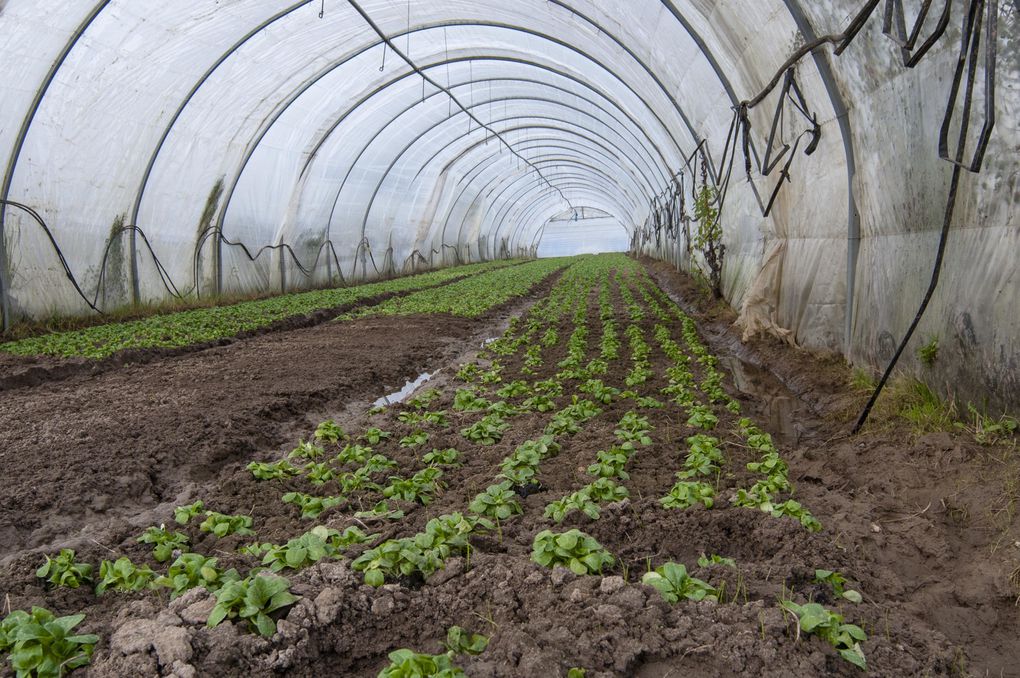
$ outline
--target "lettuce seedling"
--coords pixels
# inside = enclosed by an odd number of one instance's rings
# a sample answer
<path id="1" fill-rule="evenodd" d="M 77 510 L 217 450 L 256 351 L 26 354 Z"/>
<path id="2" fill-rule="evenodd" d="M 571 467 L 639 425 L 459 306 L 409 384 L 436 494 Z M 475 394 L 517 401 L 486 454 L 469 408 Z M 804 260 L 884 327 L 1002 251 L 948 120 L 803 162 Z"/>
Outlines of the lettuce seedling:
<path id="1" fill-rule="evenodd" d="M 344 497 L 332 496 L 321 497 L 309 495 L 298 492 L 290 492 L 283 495 L 282 500 L 285 503 L 297 505 L 301 510 L 301 517 L 305 519 L 316 519 L 325 511 L 339 505 L 345 501 Z"/>
<path id="2" fill-rule="evenodd" d="M 500 389 L 496 391 L 496 395 L 500 398 L 506 400 L 525 396 L 529 394 L 531 390 L 527 382 L 520 380 L 516 380 L 507 384 Z"/>
<path id="3" fill-rule="evenodd" d="M 254 535 L 255 533 L 251 528 L 254 520 L 249 516 L 237 515 L 227 515 L 211 511 L 206 511 L 206 518 L 199 526 L 201 531 L 211 533 L 220 538 L 235 534 L 242 536 Z"/>
<path id="4" fill-rule="evenodd" d="M 462 412 L 471 412 L 484 411 L 491 405 L 490 401 L 478 396 L 476 392 L 470 388 L 464 388 L 457 391 L 454 398 L 453 409 Z"/>
<path id="5" fill-rule="evenodd" d="M 271 480 L 282 479 L 299 476 L 300 470 L 294 466 L 285 458 L 274 463 L 252 462 L 246 467 L 253 475 L 257 480 Z"/>
<path id="6" fill-rule="evenodd" d="M 325 450 L 321 447 L 302 440 L 296 448 L 289 453 L 288 458 L 294 459 L 297 458 L 309 460 L 315 460 L 325 456 Z"/>
<path id="7" fill-rule="evenodd" d="M 100 579 L 96 587 L 96 594 L 101 595 L 111 589 L 121 592 L 136 592 L 147 588 L 151 588 L 156 575 L 147 565 L 137 566 L 127 557 L 121 557 L 115 561 L 103 560 L 100 565 L 99 575 Z"/>
<path id="8" fill-rule="evenodd" d="M 668 562 L 652 571 L 646 573 L 642 579 L 642 583 L 656 588 L 667 602 L 675 603 L 682 599 L 697 601 L 707 600 L 714 602 L 718 602 L 719 591 L 704 581 L 690 576 L 684 564 Z"/>
<path id="9" fill-rule="evenodd" d="M 368 446 L 364 446 L 357 444 L 347 444 L 335 458 L 336 463 L 340 465 L 352 464 L 359 465 L 364 464 L 373 454 L 373 448 Z"/>
<path id="10" fill-rule="evenodd" d="M 533 543 L 532 560 L 542 566 L 551 568 L 557 565 L 566 566 L 577 575 L 594 574 L 601 574 L 604 568 L 615 565 L 615 559 L 592 537 L 576 529 L 572 529 L 567 532 L 558 534 L 546 529 L 536 536 Z"/>
<path id="11" fill-rule="evenodd" d="M 489 638 L 483 635 L 470 633 L 459 626 L 452 626 L 447 633 L 447 638 L 444 644 L 449 654 L 456 655 L 470 655 L 474 656 L 479 655 L 488 647 L 489 642 Z"/>
<path id="12" fill-rule="evenodd" d="M 305 466 L 305 472 L 306 476 L 311 483 L 316 486 L 321 486 L 335 478 L 335 472 L 328 464 L 311 462 Z"/>
<path id="13" fill-rule="evenodd" d="M 267 565 L 274 573 L 285 569 L 300 570 L 316 564 L 324 558 L 340 558 L 342 552 L 355 543 L 365 543 L 379 537 L 376 533 L 369 536 L 356 527 L 349 527 L 342 532 L 320 525 L 280 546 L 273 544 L 262 544 L 265 556 L 262 560 L 262 565 Z"/>
<path id="14" fill-rule="evenodd" d="M 174 511 L 175 522 L 182 525 L 188 524 L 191 519 L 196 517 L 203 513 L 204 507 L 204 502 L 200 500 L 190 505 L 177 507 Z"/>
<path id="15" fill-rule="evenodd" d="M 555 380 L 550 379 L 536 382 L 533 384 L 533 388 L 536 394 L 543 394 L 552 398 L 556 398 L 562 396 L 564 392 L 563 386 Z"/>
<path id="16" fill-rule="evenodd" d="M 473 383 L 475 380 L 481 372 L 479 366 L 473 363 L 467 363 L 469 364 L 462 365 L 455 374 L 456 378 L 466 383 Z"/>
<path id="17" fill-rule="evenodd" d="M 184 553 L 168 569 L 167 575 L 159 577 L 152 583 L 156 587 L 167 587 L 171 589 L 171 598 L 176 598 L 192 588 L 202 587 L 210 591 L 215 591 L 226 582 L 238 580 L 239 574 L 232 568 L 224 572 L 217 567 L 217 559 L 194 553 Z"/>
<path id="18" fill-rule="evenodd" d="M 388 499 L 397 499 L 409 502 L 418 502 L 424 505 L 429 505 L 442 486 L 439 480 L 443 474 L 442 470 L 435 467 L 429 467 L 417 473 L 410 478 L 391 477 L 389 485 L 383 489 L 383 496 Z"/>
<path id="19" fill-rule="evenodd" d="M 590 395 L 596 403 L 610 404 L 619 396 L 620 390 L 605 384 L 599 379 L 591 379 L 578 388 L 579 391 Z"/>
<path id="20" fill-rule="evenodd" d="M 556 403 L 552 398 L 546 395 L 536 395 L 524 400 L 521 404 L 521 410 L 543 413 L 550 412 L 556 409 Z"/>
<path id="21" fill-rule="evenodd" d="M 781 604 L 784 610 L 791 612 L 798 620 L 798 636 L 801 631 L 818 636 L 833 646 L 842 658 L 863 670 L 866 670 L 866 661 L 860 643 L 867 640 L 867 635 L 859 626 L 844 623 L 844 617 L 827 609 L 820 604 L 814 603 L 799 605 L 789 600 L 782 600 Z"/>
<path id="22" fill-rule="evenodd" d="M 492 485 L 473 499 L 469 506 L 469 510 L 473 513 L 502 521 L 506 520 L 515 515 L 524 512 L 511 487 L 510 481 Z"/>
<path id="23" fill-rule="evenodd" d="M 850 589 L 846 589 L 847 580 L 841 573 L 822 569 L 815 569 L 815 582 L 829 584 L 833 590 L 834 594 L 856 604 L 862 602 L 862 596 L 858 591 Z"/>
<path id="24" fill-rule="evenodd" d="M 75 551 L 71 549 L 62 549 L 57 556 L 51 557 L 47 555 L 44 564 L 37 569 L 36 576 L 45 580 L 53 587 L 79 588 L 82 583 L 92 581 L 93 565 L 75 562 Z"/>
<path id="25" fill-rule="evenodd" d="M 362 467 L 353 472 L 348 472 L 342 473 L 336 477 L 342 491 L 345 495 L 358 490 L 368 490 L 377 491 L 381 490 L 381 486 L 371 480 L 372 472 L 369 468 Z M 388 469 L 391 467 L 384 467 Z"/>
<path id="26" fill-rule="evenodd" d="M 419 410 L 426 410 L 441 397 L 441 392 L 437 389 L 429 389 L 408 401 L 408 405 Z"/>
<path id="27" fill-rule="evenodd" d="M 701 502 L 707 509 L 713 508 L 715 492 L 713 487 L 707 483 L 681 480 L 674 485 L 666 496 L 659 500 L 666 509 L 686 509 Z"/>
<path id="28" fill-rule="evenodd" d="M 402 438 L 399 442 L 399 446 L 406 448 L 412 448 L 421 446 L 428 442 L 429 436 L 427 432 L 420 430 L 416 430 L 409 435 Z"/>
<path id="29" fill-rule="evenodd" d="M 499 414 L 489 414 L 471 426 L 465 428 L 460 431 L 461 435 L 470 441 L 480 445 L 488 446 L 498 443 L 510 426 Z"/>
<path id="30" fill-rule="evenodd" d="M 369 474 L 382 473 L 397 468 L 398 466 L 397 462 L 377 453 L 364 462 L 364 466 L 359 470 Z"/>
<path id="31" fill-rule="evenodd" d="M 395 509 L 391 509 L 388 501 L 384 500 L 377 503 L 371 510 L 357 512 L 354 517 L 361 520 L 388 520 L 395 521 L 403 518 L 405 514 L 403 510 Z"/>
<path id="32" fill-rule="evenodd" d="M 247 621 L 249 629 L 269 638 L 276 632 L 276 623 L 270 615 L 294 604 L 299 598 L 289 592 L 290 582 L 282 577 L 271 575 L 261 575 L 227 583 L 215 593 L 217 602 L 208 619 L 207 626 L 214 627 L 226 619 L 239 619 Z"/>
<path id="33" fill-rule="evenodd" d="M 445 466 L 456 467 L 461 465 L 459 461 L 460 455 L 459 451 L 454 448 L 448 448 L 443 450 L 435 449 L 431 452 L 424 455 L 423 459 L 424 463 L 430 466 Z"/>
<path id="34" fill-rule="evenodd" d="M 177 553 L 183 552 L 189 544 L 189 539 L 187 535 L 178 531 L 170 532 L 163 525 L 159 527 L 150 527 L 137 539 L 138 543 L 150 544 L 154 546 L 153 555 L 156 561 L 161 563 L 166 562 Z"/>
<path id="35" fill-rule="evenodd" d="M 335 445 L 349 438 L 348 434 L 333 420 L 327 420 L 319 425 L 314 434 L 316 440 L 322 443 Z"/>
<path id="36" fill-rule="evenodd" d="M 378 674 L 378 678 L 466 678 L 466 674 L 459 668 L 453 665 L 452 658 L 447 654 L 432 655 L 419 653 L 409 649 L 400 649 L 389 653 L 388 658 L 391 663 Z"/>
<path id="37" fill-rule="evenodd" d="M 374 427 L 365 431 L 365 433 L 359 438 L 365 441 L 370 445 L 377 445 L 381 442 L 392 437 L 392 433 Z"/>
<path id="38" fill-rule="evenodd" d="M 0 653 L 6 653 L 17 678 L 39 677 L 44 678 L 57 678 L 89 663 L 95 645 L 99 640 L 98 636 L 89 634 L 73 634 L 72 631 L 86 618 L 83 614 L 61 617 L 57 617 L 44 608 L 33 607 L 30 614 L 19 609 L 12 612 L 0 623 Z"/>
<path id="39" fill-rule="evenodd" d="M 732 568 L 736 568 L 736 563 L 734 559 L 720 556 L 715 554 L 707 555 L 703 552 L 698 560 L 698 565 L 703 568 L 715 565 L 720 565 Z"/>
<path id="40" fill-rule="evenodd" d="M 718 423 L 718 417 L 714 415 L 709 407 L 704 405 L 696 405 L 688 409 L 690 416 L 687 422 L 690 426 L 707 430 L 711 430 L 715 428 Z"/>
<path id="41" fill-rule="evenodd" d="M 604 503 L 620 501 L 630 496 L 626 487 L 618 484 L 610 478 L 600 478 L 584 488 L 590 497 L 595 501 Z"/>

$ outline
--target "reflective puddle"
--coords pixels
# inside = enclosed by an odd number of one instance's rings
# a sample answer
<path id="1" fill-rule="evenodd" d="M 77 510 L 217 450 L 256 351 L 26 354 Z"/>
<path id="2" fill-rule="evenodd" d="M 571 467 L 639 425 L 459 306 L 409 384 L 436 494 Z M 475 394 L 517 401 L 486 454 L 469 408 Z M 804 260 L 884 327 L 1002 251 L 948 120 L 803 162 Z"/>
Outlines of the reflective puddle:
<path id="1" fill-rule="evenodd" d="M 734 385 L 741 393 L 752 396 L 764 405 L 765 414 L 768 418 L 769 429 L 778 432 L 782 442 L 787 445 L 796 445 L 802 437 L 810 432 L 804 425 L 806 410 L 805 406 L 770 372 L 732 356 L 720 357 L 720 362 L 732 378 Z"/>
<path id="2" fill-rule="evenodd" d="M 408 381 L 402 389 L 392 394 L 382 397 L 373 403 L 373 407 L 383 407 L 404 402 L 417 388 L 426 383 L 434 376 L 430 373 L 423 373 L 417 377 L 414 381 Z"/>

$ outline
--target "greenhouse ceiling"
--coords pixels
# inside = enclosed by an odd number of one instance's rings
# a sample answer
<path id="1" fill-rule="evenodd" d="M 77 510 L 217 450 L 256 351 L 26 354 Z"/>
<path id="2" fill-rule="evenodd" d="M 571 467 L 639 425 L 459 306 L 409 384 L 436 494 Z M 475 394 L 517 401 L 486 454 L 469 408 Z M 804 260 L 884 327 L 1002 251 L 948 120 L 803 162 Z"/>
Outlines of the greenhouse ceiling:
<path id="1" fill-rule="evenodd" d="M 931 308 L 917 331 L 946 338 L 961 357 L 941 377 L 1001 401 L 1017 397 L 1020 325 L 1016 273 L 1020 80 L 1019 0 L 521 0 L 510 3 L 473 0 L 202 0 L 188 3 L 141 0 L 0 0 L 0 61 L 5 74 L 0 129 L 4 175 L 0 209 L 0 295 L 5 329 L 17 320 L 86 313 L 192 296 L 248 294 L 338 284 L 468 261 L 537 254 L 550 223 L 563 241 L 564 215 L 588 210 L 604 216 L 591 232 L 579 218 L 574 236 L 585 250 L 614 249 L 623 228 L 634 250 L 690 268 L 691 208 L 699 186 L 713 186 L 726 242 L 725 293 L 746 326 L 877 366 L 890 360 L 927 295 Z M 942 251 L 938 293 L 926 295 L 936 254 Z"/>

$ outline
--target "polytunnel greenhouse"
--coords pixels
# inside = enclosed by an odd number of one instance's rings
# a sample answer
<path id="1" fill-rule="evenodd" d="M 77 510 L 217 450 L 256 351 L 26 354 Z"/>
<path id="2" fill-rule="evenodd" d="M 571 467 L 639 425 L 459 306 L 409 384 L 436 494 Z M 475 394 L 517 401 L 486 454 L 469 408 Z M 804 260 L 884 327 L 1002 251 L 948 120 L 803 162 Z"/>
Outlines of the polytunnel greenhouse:
<path id="1" fill-rule="evenodd" d="M 0 0 L 0 469 L 0 676 L 314 676 L 445 677 L 1020 676 L 1020 275 L 1020 0 L 943 0 Z"/>

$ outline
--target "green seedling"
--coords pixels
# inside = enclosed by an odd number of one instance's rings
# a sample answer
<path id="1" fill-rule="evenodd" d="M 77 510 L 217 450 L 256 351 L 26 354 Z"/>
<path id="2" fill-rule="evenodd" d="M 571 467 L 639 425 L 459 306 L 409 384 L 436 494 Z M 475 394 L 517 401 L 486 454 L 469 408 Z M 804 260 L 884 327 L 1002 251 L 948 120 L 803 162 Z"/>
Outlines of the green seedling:
<path id="1" fill-rule="evenodd" d="M 363 511 L 355 513 L 355 518 L 362 520 L 387 520 L 394 521 L 402 519 L 406 515 L 404 511 L 397 509 L 391 509 L 388 501 L 384 500 L 379 502 L 369 511 Z"/>
<path id="2" fill-rule="evenodd" d="M 800 605 L 788 600 L 782 600 L 781 604 L 784 610 L 791 612 L 798 621 L 798 637 L 801 632 L 816 635 L 833 646 L 841 657 L 861 669 L 866 670 L 866 660 L 860 644 L 868 639 L 865 633 L 859 626 L 844 623 L 844 617 L 829 610 L 817 603 L 811 603 Z"/>
<path id="3" fill-rule="evenodd" d="M 152 584 L 156 587 L 167 587 L 171 589 L 171 598 L 178 597 L 192 588 L 201 587 L 211 591 L 215 591 L 226 582 L 237 580 L 239 576 L 234 569 L 223 571 L 217 567 L 218 560 L 195 553 L 184 553 L 169 568 L 167 574 L 156 579 Z"/>
<path id="4" fill-rule="evenodd" d="M 592 537 L 578 530 L 574 529 L 567 532 L 558 534 L 546 529 L 536 536 L 533 543 L 532 560 L 542 566 L 551 568 L 560 565 L 568 568 L 577 575 L 594 574 L 602 574 L 604 568 L 611 567 L 615 564 L 615 559 Z"/>
<path id="5" fill-rule="evenodd" d="M 424 463 L 430 466 L 444 466 L 455 467 L 460 466 L 460 454 L 458 450 L 454 448 L 448 448 L 443 450 L 435 449 L 431 452 L 424 455 L 423 459 Z"/>
<path id="6" fill-rule="evenodd" d="M 153 554 L 156 561 L 161 563 L 166 562 L 186 549 L 190 543 L 187 535 L 178 531 L 170 532 L 163 525 L 159 527 L 150 527 L 138 538 L 136 542 L 154 545 Z"/>
<path id="7" fill-rule="evenodd" d="M 690 416 L 687 422 L 689 426 L 706 430 L 713 430 L 717 425 L 719 420 L 717 416 L 713 414 L 710 407 L 703 405 L 697 405 L 692 407 L 688 411 Z"/>
<path id="8" fill-rule="evenodd" d="M 549 503 L 546 507 L 544 517 L 551 519 L 557 524 L 562 523 L 565 518 L 576 511 L 583 513 L 594 521 L 600 518 L 600 507 L 592 498 L 588 488 L 584 488 L 558 500 Z"/>
<path id="9" fill-rule="evenodd" d="M 641 583 L 655 587 L 667 602 L 676 603 L 682 599 L 697 601 L 707 600 L 714 602 L 718 602 L 719 591 L 704 581 L 690 576 L 683 564 L 668 562 L 643 576 Z"/>
<path id="10" fill-rule="evenodd" d="M 0 624 L 0 654 L 6 654 L 16 678 L 58 678 L 90 662 L 94 647 L 99 640 L 98 636 L 89 634 L 72 634 L 73 630 L 84 620 L 85 615 L 80 614 L 58 618 L 46 609 L 34 606 L 30 614 L 21 610 L 12 611 Z"/>
<path id="11" fill-rule="evenodd" d="M 348 434 L 333 420 L 328 420 L 318 425 L 314 434 L 315 439 L 321 443 L 335 445 L 349 438 Z"/>
<path id="12" fill-rule="evenodd" d="M 289 453 L 288 458 L 295 459 L 316 460 L 322 458 L 325 454 L 325 449 L 310 442 L 306 442 L 302 440 L 296 448 Z"/>
<path id="13" fill-rule="evenodd" d="M 681 480 L 674 485 L 666 496 L 659 500 L 666 509 L 687 509 L 700 503 L 707 509 L 713 508 L 715 492 L 712 486 L 704 482 Z"/>
<path id="14" fill-rule="evenodd" d="M 256 533 L 252 530 L 253 520 L 250 516 L 236 515 L 227 515 L 211 511 L 207 511 L 205 520 L 199 526 L 201 531 L 211 533 L 220 538 L 235 534 L 241 536 L 253 535 Z"/>
<path id="15" fill-rule="evenodd" d="M 188 524 L 191 519 L 203 514 L 204 510 L 204 502 L 200 500 L 190 505 L 177 507 L 174 511 L 175 521 L 179 524 L 184 525 Z"/>
<path id="16" fill-rule="evenodd" d="M 408 405 L 418 410 L 426 410 L 441 398 L 441 392 L 437 389 L 429 389 L 408 401 Z"/>
<path id="17" fill-rule="evenodd" d="M 383 455 L 374 455 L 365 462 L 363 468 L 359 469 L 370 475 L 372 474 L 386 472 L 394 469 L 398 467 L 397 462 L 388 458 Z"/>
<path id="18" fill-rule="evenodd" d="M 365 431 L 365 433 L 359 438 L 365 441 L 370 445 L 377 445 L 383 441 L 392 437 L 392 433 L 374 427 Z"/>
<path id="19" fill-rule="evenodd" d="M 515 515 L 523 513 L 523 509 L 511 488 L 510 481 L 498 484 L 492 485 L 473 499 L 469 506 L 469 511 L 476 514 L 500 521 L 504 521 Z"/>
<path id="20" fill-rule="evenodd" d="M 96 587 L 96 594 L 101 595 L 111 589 L 120 592 L 134 592 L 151 588 L 156 576 L 152 569 L 145 565 L 137 566 L 127 557 L 121 557 L 115 561 L 103 560 L 100 565 L 99 581 Z"/>
<path id="21" fill-rule="evenodd" d="M 353 444 L 347 444 L 335 458 L 336 463 L 342 466 L 350 464 L 355 465 L 363 465 L 372 456 L 374 452 L 372 447 L 351 443 Z"/>
<path id="22" fill-rule="evenodd" d="M 626 487 L 618 484 L 610 478 L 600 478 L 584 488 L 592 500 L 603 503 L 620 501 L 630 496 Z"/>
<path id="23" fill-rule="evenodd" d="M 464 388 L 457 391 L 454 398 L 453 410 L 464 412 L 473 412 L 484 411 L 491 405 L 490 401 L 478 396 L 476 392 L 470 388 Z"/>
<path id="24" fill-rule="evenodd" d="M 471 442 L 485 446 L 493 445 L 499 442 L 510 426 L 499 414 L 489 414 L 471 426 L 465 428 L 460 431 L 461 435 Z"/>
<path id="25" fill-rule="evenodd" d="M 720 556 L 715 554 L 707 555 L 703 552 L 698 560 L 698 565 L 703 568 L 712 566 L 713 565 L 720 565 L 732 568 L 736 568 L 736 563 L 734 559 Z"/>
<path id="26" fill-rule="evenodd" d="M 467 363 L 469 364 L 462 365 L 455 374 L 456 378 L 466 383 L 472 383 L 477 379 L 481 372 L 481 370 L 479 366 L 473 363 Z"/>
<path id="27" fill-rule="evenodd" d="M 858 591 L 846 588 L 847 580 L 841 573 L 822 569 L 815 569 L 815 582 L 830 585 L 835 595 L 856 604 L 862 602 L 862 596 Z"/>
<path id="28" fill-rule="evenodd" d="M 335 479 L 335 472 L 327 463 L 318 463 L 310 462 L 305 468 L 305 474 L 308 480 L 315 486 L 321 486 L 330 481 Z"/>
<path id="29" fill-rule="evenodd" d="M 470 633 L 459 626 L 453 626 L 448 630 L 446 640 L 444 644 L 448 652 L 454 655 L 479 655 L 485 651 L 489 643 L 489 638 L 483 635 Z"/>
<path id="30" fill-rule="evenodd" d="M 465 678 L 466 674 L 459 668 L 454 665 L 451 657 L 447 654 L 432 655 L 419 653 L 409 649 L 400 649 L 389 653 L 388 658 L 391 663 L 378 674 L 378 678 Z"/>
<path id="31" fill-rule="evenodd" d="M 247 622 L 249 629 L 267 638 L 273 636 L 276 631 L 276 623 L 271 615 L 297 602 L 298 597 L 290 593 L 290 582 L 282 577 L 271 575 L 260 575 L 227 583 L 214 593 L 217 601 L 207 621 L 207 627 L 214 627 L 227 619 L 239 619 Z"/>
<path id="32" fill-rule="evenodd" d="M 302 472 L 298 468 L 293 466 L 286 458 L 273 463 L 253 462 L 246 467 L 257 480 L 270 480 L 283 479 L 298 476 Z"/>
<path id="33" fill-rule="evenodd" d="M 516 380 L 507 384 L 502 388 L 496 391 L 496 395 L 500 398 L 506 400 L 527 396 L 531 390 L 527 382 L 520 380 Z"/>
<path id="34" fill-rule="evenodd" d="M 46 556 L 45 563 L 36 570 L 36 576 L 45 580 L 53 587 L 79 588 L 83 584 L 92 580 L 93 565 L 75 562 L 75 551 L 71 549 L 63 549 L 54 557 Z"/>
<path id="35" fill-rule="evenodd" d="M 317 519 L 321 514 L 327 510 L 338 506 L 344 502 L 344 498 L 337 496 L 328 496 L 322 497 L 309 495 L 298 492 L 290 492 L 283 495 L 282 500 L 285 503 L 297 505 L 301 510 L 301 517 L 305 519 Z"/>
<path id="36" fill-rule="evenodd" d="M 417 430 L 406 436 L 399 441 L 400 447 L 409 448 L 419 447 L 428 442 L 429 435 L 426 431 Z"/>
<path id="37" fill-rule="evenodd" d="M 383 496 L 388 499 L 397 499 L 408 502 L 418 502 L 424 505 L 429 505 L 441 488 L 439 480 L 443 474 L 442 470 L 434 467 L 429 467 L 417 473 L 410 478 L 391 477 L 389 485 L 383 489 Z"/>

